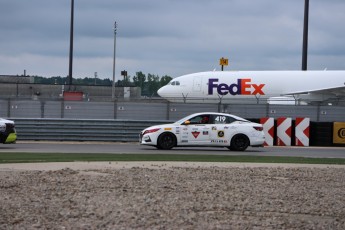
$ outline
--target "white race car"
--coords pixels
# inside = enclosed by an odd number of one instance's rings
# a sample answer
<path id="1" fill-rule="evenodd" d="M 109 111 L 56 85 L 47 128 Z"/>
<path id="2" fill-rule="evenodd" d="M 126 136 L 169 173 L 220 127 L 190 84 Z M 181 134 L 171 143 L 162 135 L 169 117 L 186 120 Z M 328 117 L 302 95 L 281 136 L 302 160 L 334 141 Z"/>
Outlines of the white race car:
<path id="1" fill-rule="evenodd" d="M 225 147 L 235 151 L 244 151 L 249 146 L 263 146 L 265 139 L 262 125 L 257 123 L 252 122 L 237 116 L 223 113 L 205 112 L 190 115 L 174 123 L 154 126 L 145 129 L 140 133 L 139 138 L 140 144 L 154 146 L 159 149 L 170 149 L 174 147 L 185 146 L 204 146 Z"/>
<path id="2" fill-rule="evenodd" d="M 15 125 L 14 121 L 4 119 L 0 118 L 0 143 L 7 144 L 15 143 L 17 139 L 17 134 L 15 129 Z"/>

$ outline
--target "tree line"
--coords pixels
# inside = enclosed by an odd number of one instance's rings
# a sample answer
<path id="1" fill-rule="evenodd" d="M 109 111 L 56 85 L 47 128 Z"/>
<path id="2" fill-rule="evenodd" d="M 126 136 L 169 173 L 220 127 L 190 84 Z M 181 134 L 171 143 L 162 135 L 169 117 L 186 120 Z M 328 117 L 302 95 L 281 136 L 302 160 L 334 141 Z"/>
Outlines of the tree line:
<path id="1" fill-rule="evenodd" d="M 141 72 L 136 72 L 135 76 L 124 76 L 122 80 L 118 80 L 114 83 L 116 87 L 140 87 L 142 96 L 146 96 L 150 97 L 153 96 L 157 96 L 157 90 L 161 87 L 169 83 L 172 79 L 172 77 L 165 75 L 161 77 L 157 75 L 151 74 L 150 73 L 146 75 L 140 71 Z M 112 86 L 113 81 L 108 78 L 103 79 L 86 77 L 84 78 L 73 78 L 73 85 L 87 85 L 108 86 Z M 61 85 L 69 83 L 68 77 L 53 76 L 49 78 L 37 76 L 34 76 L 34 83 L 39 84 L 59 84 Z"/>

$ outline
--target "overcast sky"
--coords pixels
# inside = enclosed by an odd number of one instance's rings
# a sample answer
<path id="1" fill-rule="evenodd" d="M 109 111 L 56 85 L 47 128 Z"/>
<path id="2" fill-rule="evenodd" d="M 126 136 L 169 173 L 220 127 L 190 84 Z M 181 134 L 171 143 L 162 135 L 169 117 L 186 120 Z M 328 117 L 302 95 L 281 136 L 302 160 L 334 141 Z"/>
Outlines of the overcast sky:
<path id="1" fill-rule="evenodd" d="M 304 0 L 150 0 L 75 0 L 74 25 L 74 52 L 73 77 L 93 77 L 96 71 L 99 78 L 112 78 L 114 35 L 114 20 L 118 24 L 116 40 L 116 79 L 120 78 L 120 70 L 127 70 L 132 77 L 138 70 L 147 73 L 176 77 L 183 74 L 220 69 L 219 58 L 224 57 L 229 59 L 229 66 L 224 70 L 301 70 Z M 68 76 L 70 14 L 71 0 L 0 0 L 0 75 L 22 75 L 25 68 L 27 75 L 48 76 Z M 308 70 L 345 70 L 345 0 L 310 0 L 309 25 L 309 45 Z"/>

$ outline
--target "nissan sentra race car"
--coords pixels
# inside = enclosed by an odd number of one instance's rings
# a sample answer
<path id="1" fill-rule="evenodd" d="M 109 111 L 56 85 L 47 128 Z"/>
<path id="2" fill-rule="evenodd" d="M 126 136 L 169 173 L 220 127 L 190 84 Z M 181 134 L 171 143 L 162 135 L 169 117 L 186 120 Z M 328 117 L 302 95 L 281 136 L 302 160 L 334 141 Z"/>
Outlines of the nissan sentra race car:
<path id="1" fill-rule="evenodd" d="M 174 147 L 185 146 L 204 146 L 225 147 L 235 151 L 242 151 L 246 150 L 248 146 L 263 146 L 265 139 L 262 124 L 255 123 L 234 115 L 222 113 L 205 112 L 193 114 L 179 120 L 174 123 L 154 126 L 144 129 L 139 135 L 139 140 L 140 144 L 154 146 L 159 149 L 170 149 Z"/>
<path id="2" fill-rule="evenodd" d="M 17 139 L 17 133 L 16 135 L 15 125 L 14 121 L 4 119 L 0 118 L 0 143 L 6 144 L 15 143 Z"/>

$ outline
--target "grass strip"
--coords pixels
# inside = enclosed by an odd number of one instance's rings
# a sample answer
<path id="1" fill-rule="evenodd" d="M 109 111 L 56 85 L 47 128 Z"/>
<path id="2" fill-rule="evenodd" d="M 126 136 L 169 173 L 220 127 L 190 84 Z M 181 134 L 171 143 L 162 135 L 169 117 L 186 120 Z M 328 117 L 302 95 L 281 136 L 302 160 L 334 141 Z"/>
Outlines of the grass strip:
<path id="1" fill-rule="evenodd" d="M 176 161 L 199 162 L 241 162 L 264 163 L 288 163 L 311 164 L 345 164 L 345 159 L 341 158 L 315 158 L 297 157 L 275 156 L 261 156 L 233 155 L 230 156 L 226 155 L 195 155 L 173 154 L 108 154 L 62 153 L 0 153 L 0 163 L 21 163 L 44 162 L 55 162 L 94 161 Z"/>

